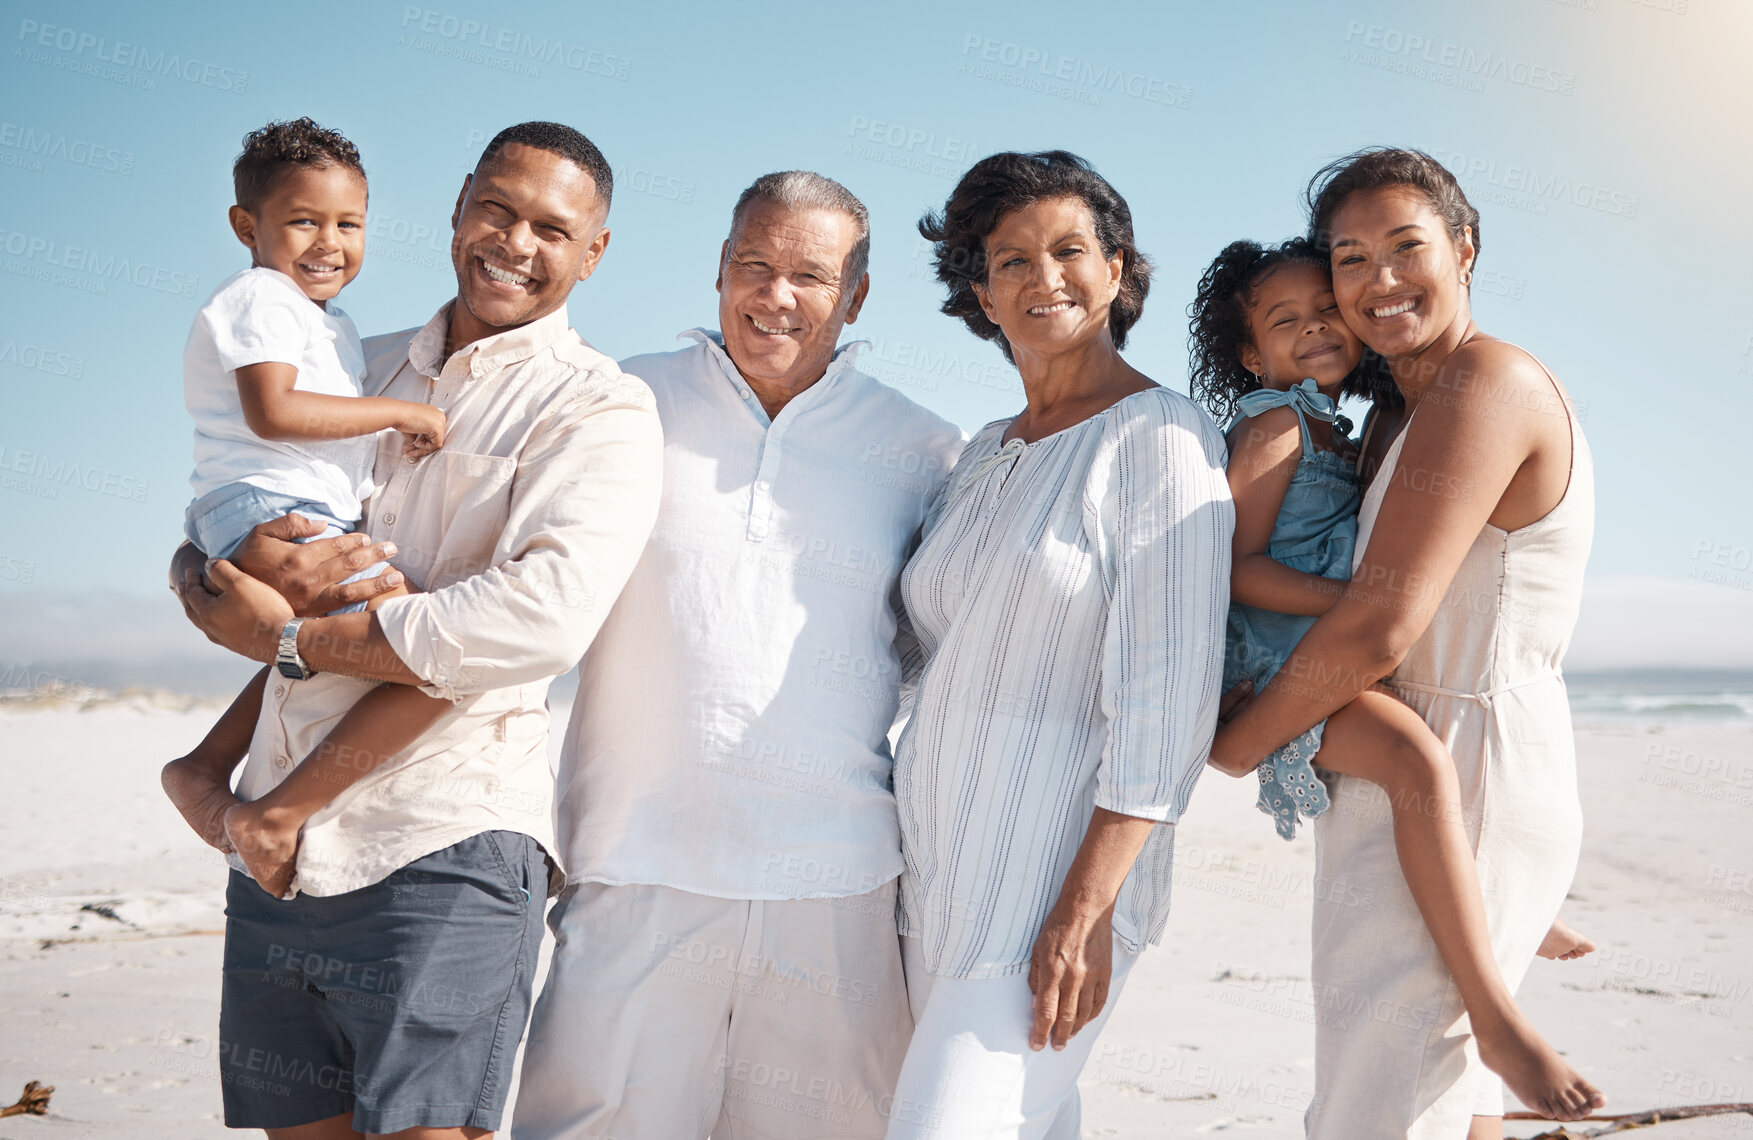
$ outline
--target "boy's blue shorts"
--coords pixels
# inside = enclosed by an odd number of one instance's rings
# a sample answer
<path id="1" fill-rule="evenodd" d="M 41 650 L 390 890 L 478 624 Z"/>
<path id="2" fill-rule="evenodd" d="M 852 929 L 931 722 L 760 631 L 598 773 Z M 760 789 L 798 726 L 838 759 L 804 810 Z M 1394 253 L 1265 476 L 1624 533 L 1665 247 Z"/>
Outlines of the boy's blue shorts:
<path id="1" fill-rule="evenodd" d="M 185 535 L 209 558 L 228 558 L 255 526 L 294 513 L 326 525 L 323 532 L 298 541 L 309 542 L 353 532 L 355 522 L 336 518 L 327 504 L 261 489 L 245 482 L 222 487 L 190 503 L 185 515 Z M 379 562 L 347 578 L 345 583 L 380 576 L 390 565 Z M 336 609 L 334 613 L 357 612 L 366 609 L 366 603 L 360 602 Z"/>

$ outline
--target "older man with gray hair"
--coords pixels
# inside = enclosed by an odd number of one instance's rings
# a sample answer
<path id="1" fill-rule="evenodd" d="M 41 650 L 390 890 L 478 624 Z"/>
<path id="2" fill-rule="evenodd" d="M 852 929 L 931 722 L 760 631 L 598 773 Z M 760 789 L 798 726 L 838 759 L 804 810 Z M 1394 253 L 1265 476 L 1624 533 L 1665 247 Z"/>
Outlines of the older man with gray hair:
<path id="1" fill-rule="evenodd" d="M 792 170 L 760 177 L 737 201 L 718 270 L 720 331 L 692 330 L 687 347 L 622 362 L 654 390 L 665 437 L 663 496 L 653 537 L 585 659 L 560 771 L 559 834 L 569 882 L 549 920 L 558 940 L 551 973 L 536 1007 L 513 1127 L 520 1140 L 881 1137 L 897 1107 L 891 1095 L 912 1028 L 894 919 L 896 880 L 903 868 L 887 734 L 896 716 L 907 638 L 898 638 L 894 588 L 928 508 L 962 445 L 960 430 L 857 369 L 839 333 L 857 318 L 869 288 L 867 208 L 837 181 Z"/>

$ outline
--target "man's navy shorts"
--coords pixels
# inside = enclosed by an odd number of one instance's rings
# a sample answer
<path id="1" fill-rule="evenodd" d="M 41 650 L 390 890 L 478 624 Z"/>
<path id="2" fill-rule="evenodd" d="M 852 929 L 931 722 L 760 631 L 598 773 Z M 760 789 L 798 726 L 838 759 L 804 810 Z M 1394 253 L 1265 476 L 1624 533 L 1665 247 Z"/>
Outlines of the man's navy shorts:
<path id="1" fill-rule="evenodd" d="M 378 883 L 341 895 L 277 900 L 236 870 L 228 885 L 219 1050 L 226 1126 L 236 1128 L 287 1128 L 350 1113 L 356 1131 L 386 1134 L 417 1126 L 499 1129 L 517 1048 L 528 1018 L 547 886 L 546 858 L 534 838 L 510 831 L 490 831 L 413 861 Z"/>

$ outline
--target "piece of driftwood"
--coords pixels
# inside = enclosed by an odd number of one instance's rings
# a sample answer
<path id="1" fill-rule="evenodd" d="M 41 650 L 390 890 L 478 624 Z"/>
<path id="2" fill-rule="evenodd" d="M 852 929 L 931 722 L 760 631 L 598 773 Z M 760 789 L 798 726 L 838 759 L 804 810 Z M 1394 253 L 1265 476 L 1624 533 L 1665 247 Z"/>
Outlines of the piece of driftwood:
<path id="1" fill-rule="evenodd" d="M 0 1117 L 29 1114 L 34 1115 L 46 1115 L 50 1097 L 54 1090 L 54 1086 L 45 1086 L 36 1081 L 31 1081 L 25 1085 L 20 1098 L 15 1104 L 0 1109 Z"/>
<path id="2" fill-rule="evenodd" d="M 1608 1127 L 1575 1133 L 1563 1125 L 1555 1130 L 1541 1133 L 1529 1140 L 1586 1140 L 1678 1120 L 1737 1114 L 1753 1115 L 1753 1102 L 1690 1106 L 1678 1106 L 1635 1113 L 1589 1117 L 1579 1123 L 1606 1123 Z M 1505 1113 L 1505 1120 L 1547 1121 L 1551 1118 L 1536 1113 L 1524 1112 Z"/>

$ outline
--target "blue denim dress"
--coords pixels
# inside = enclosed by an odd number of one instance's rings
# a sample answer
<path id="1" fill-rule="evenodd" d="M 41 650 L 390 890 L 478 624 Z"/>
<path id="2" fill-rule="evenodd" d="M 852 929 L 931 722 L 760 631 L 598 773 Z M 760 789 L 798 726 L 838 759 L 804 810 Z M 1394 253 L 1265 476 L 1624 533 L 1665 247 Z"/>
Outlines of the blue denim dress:
<path id="1" fill-rule="evenodd" d="M 1338 418 L 1335 401 L 1321 394 L 1311 378 L 1287 390 L 1261 389 L 1240 398 L 1230 432 L 1247 419 L 1276 407 L 1290 406 L 1298 417 L 1302 456 L 1287 490 L 1266 551 L 1270 558 L 1295 570 L 1322 577 L 1349 580 L 1357 534 L 1360 491 L 1355 471 L 1340 455 L 1314 448 L 1307 424 L 1310 417 L 1333 424 Z M 1269 681 L 1316 619 L 1310 616 L 1285 615 L 1232 602 L 1228 615 L 1223 689 L 1247 679 L 1257 690 Z M 1311 820 L 1329 808 L 1328 793 L 1310 765 L 1320 745 L 1324 721 L 1273 753 L 1257 769 L 1261 785 L 1257 807 L 1274 818 L 1277 831 L 1286 840 L 1293 838 L 1298 817 Z"/>

